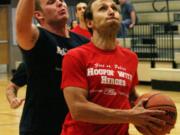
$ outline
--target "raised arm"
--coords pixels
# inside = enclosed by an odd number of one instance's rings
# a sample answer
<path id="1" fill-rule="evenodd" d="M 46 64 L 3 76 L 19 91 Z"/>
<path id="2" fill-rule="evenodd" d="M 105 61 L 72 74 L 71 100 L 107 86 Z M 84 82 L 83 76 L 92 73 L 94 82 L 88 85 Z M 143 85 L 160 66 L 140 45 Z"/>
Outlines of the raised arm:
<path id="1" fill-rule="evenodd" d="M 16 34 L 18 43 L 20 47 L 26 50 L 29 50 L 33 48 L 38 38 L 39 34 L 38 30 L 32 23 L 32 19 L 34 11 L 35 5 L 35 0 L 19 0 L 19 1 L 16 14 Z"/>

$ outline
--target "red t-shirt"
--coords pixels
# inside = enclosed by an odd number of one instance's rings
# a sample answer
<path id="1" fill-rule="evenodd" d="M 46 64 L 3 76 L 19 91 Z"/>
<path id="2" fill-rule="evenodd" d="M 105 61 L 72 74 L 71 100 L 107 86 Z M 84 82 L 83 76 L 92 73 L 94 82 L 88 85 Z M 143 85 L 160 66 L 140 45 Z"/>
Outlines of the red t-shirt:
<path id="1" fill-rule="evenodd" d="M 89 91 L 88 100 L 92 102 L 100 105 L 105 107 L 117 109 L 130 109 L 130 104 L 128 99 L 131 89 L 138 83 L 137 72 L 137 68 L 138 60 L 136 54 L 125 48 L 123 48 L 117 45 L 115 49 L 111 51 L 104 51 L 95 47 L 93 43 L 89 43 L 82 46 L 71 50 L 65 55 L 62 68 L 63 72 L 62 83 L 61 87 L 63 88 L 71 86 L 74 87 L 78 87 L 83 88 Z M 72 119 L 70 113 L 68 113 L 63 126 L 62 135 L 128 135 L 128 124 L 95 124 L 76 121 Z"/>
<path id="2" fill-rule="evenodd" d="M 81 35 L 84 36 L 89 39 L 91 38 L 91 33 L 86 29 L 81 28 L 78 24 L 76 27 L 71 30 L 73 32 Z"/>

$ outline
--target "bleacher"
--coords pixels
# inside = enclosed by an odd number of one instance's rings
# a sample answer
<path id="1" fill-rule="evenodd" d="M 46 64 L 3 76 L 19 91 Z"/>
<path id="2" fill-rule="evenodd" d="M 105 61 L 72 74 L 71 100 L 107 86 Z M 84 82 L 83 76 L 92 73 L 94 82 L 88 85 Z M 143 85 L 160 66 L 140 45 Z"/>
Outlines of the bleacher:
<path id="1" fill-rule="evenodd" d="M 133 29 L 129 31 L 129 35 L 125 38 L 120 38 L 120 43 L 125 46 L 136 52 L 139 58 L 139 65 L 138 70 L 139 80 L 142 82 L 151 82 L 152 88 L 157 89 L 180 90 L 179 83 L 180 85 L 180 25 L 180 0 L 131 0 L 131 2 L 135 8 L 138 18 L 138 23 Z"/>
<path id="2" fill-rule="evenodd" d="M 168 20 L 168 16 L 167 11 L 168 13 L 167 6 L 166 0 L 155 0 L 157 1 L 151 0 L 145 0 L 147 1 L 139 0 L 133 0 L 133 4 L 138 14 L 139 21 L 140 23 L 144 22 L 157 23 L 167 22 Z M 169 13 L 170 22 L 172 22 L 172 23 L 179 19 L 180 19 L 180 2 L 177 0 L 169 0 L 169 4 L 168 8 L 170 12 Z M 177 17 L 179 14 L 179 18 Z"/>

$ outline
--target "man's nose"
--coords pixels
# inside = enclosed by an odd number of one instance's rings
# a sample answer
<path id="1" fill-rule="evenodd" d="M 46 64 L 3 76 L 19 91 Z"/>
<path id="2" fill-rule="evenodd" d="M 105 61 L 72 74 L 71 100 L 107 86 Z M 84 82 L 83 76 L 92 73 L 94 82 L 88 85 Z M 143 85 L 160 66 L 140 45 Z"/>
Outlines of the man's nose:
<path id="1" fill-rule="evenodd" d="M 61 0 L 56 0 L 56 3 L 57 7 L 61 7 L 63 3 Z"/>
<path id="2" fill-rule="evenodd" d="M 82 11 L 85 12 L 85 8 L 82 8 Z"/>
<path id="3" fill-rule="evenodd" d="M 115 14 L 113 9 L 110 7 L 108 10 L 108 14 L 114 16 L 114 14 Z"/>

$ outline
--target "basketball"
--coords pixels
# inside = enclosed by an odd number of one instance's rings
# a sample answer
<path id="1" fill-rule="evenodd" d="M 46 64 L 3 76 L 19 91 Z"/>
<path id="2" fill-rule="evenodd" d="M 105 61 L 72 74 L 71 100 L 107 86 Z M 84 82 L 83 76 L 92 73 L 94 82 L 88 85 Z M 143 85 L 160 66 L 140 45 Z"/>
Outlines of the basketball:
<path id="1" fill-rule="evenodd" d="M 147 109 L 158 110 L 162 110 L 166 112 L 166 114 L 164 115 L 158 116 L 158 118 L 166 121 L 166 125 L 163 127 L 161 131 L 154 130 L 154 128 L 152 131 L 151 127 L 149 127 L 150 131 L 154 134 L 158 135 L 162 135 L 169 134 L 171 130 L 172 129 L 173 129 L 176 122 L 177 116 L 177 110 L 174 101 L 168 96 L 159 92 L 152 92 L 143 95 L 138 98 L 136 103 L 140 100 L 144 98 L 147 98 L 147 103 L 143 106 Z M 140 132 L 142 129 L 138 127 L 137 128 Z"/>

